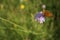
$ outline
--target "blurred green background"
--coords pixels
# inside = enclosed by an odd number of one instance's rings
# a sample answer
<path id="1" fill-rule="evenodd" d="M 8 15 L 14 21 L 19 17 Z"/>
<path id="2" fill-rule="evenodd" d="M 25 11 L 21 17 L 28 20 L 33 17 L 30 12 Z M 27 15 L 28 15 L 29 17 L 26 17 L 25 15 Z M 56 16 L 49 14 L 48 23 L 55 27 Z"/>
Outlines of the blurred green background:
<path id="1" fill-rule="evenodd" d="M 0 0 L 0 40 L 60 40 L 60 0 Z M 54 16 L 53 18 L 46 17 L 46 20 L 44 24 L 41 24 L 35 21 L 34 18 L 35 14 L 40 11 L 42 10 L 41 5 L 44 4 L 46 5 L 46 9 L 52 12 Z"/>

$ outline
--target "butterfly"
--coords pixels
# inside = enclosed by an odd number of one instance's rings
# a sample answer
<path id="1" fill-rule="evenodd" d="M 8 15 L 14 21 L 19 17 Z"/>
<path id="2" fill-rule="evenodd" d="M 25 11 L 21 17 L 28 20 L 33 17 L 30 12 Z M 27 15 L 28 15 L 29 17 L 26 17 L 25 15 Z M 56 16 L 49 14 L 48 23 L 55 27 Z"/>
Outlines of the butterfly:
<path id="1" fill-rule="evenodd" d="M 45 12 L 42 11 L 38 12 L 35 16 L 35 20 L 36 20 L 41 23 L 44 23 L 45 21 L 45 17 L 52 17 L 53 16 L 51 12 L 47 10 L 43 11 Z"/>
<path id="2" fill-rule="evenodd" d="M 43 14 L 44 14 L 45 17 L 53 17 L 53 15 L 50 11 L 46 10 L 45 10 Z"/>

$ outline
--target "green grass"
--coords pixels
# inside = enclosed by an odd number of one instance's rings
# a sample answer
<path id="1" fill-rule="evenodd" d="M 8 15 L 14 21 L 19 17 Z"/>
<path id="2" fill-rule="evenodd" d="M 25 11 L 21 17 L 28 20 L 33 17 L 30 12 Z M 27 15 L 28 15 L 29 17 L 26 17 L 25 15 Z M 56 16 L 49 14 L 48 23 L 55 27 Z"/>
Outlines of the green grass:
<path id="1" fill-rule="evenodd" d="M 6 0 L 7 1 L 3 1 L 0 6 L 0 40 L 54 40 L 53 35 L 54 30 L 53 27 L 53 20 L 50 18 L 46 17 L 46 20 L 44 24 L 40 24 L 40 23 L 34 20 L 34 17 L 36 13 L 40 10 L 41 10 L 39 1 L 41 0 L 37 1 L 33 1 L 35 2 L 33 3 L 32 4 L 33 0 L 31 3 L 30 1 L 26 3 L 25 2 L 21 3 L 18 2 L 19 0 L 17 2 L 13 0 L 13 1 L 10 2 Z M 19 6 L 21 5 L 19 4 L 24 4 L 25 5 L 25 9 L 22 10 L 22 8 L 21 10 Z M 3 5 L 3 8 L 1 8 L 1 5 Z M 29 3 L 29 4 L 28 5 L 28 3 Z M 39 8 L 40 8 L 40 9 L 39 10 Z M 52 20 L 52 21 L 51 22 L 51 20 Z"/>

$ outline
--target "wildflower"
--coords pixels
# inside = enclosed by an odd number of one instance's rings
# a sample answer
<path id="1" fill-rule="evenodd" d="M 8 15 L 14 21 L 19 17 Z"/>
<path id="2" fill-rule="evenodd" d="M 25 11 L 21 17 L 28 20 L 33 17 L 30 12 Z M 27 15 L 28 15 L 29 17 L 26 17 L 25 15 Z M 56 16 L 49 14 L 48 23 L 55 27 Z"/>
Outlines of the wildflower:
<path id="1" fill-rule="evenodd" d="M 41 16 L 42 17 L 38 18 L 39 23 L 44 23 L 45 21 L 45 17 Z"/>
<path id="2" fill-rule="evenodd" d="M 35 19 L 40 18 L 40 17 L 45 15 L 42 14 L 42 10 L 41 12 L 39 12 L 35 15 Z"/>
<path id="3" fill-rule="evenodd" d="M 23 4 L 19 6 L 21 7 L 19 8 L 24 9 L 25 6 Z"/>
<path id="4" fill-rule="evenodd" d="M 40 12 L 37 14 L 36 13 L 35 20 L 41 23 L 45 22 L 45 18 L 42 11 Z"/>
<path id="5" fill-rule="evenodd" d="M 46 5 L 42 5 L 42 8 L 45 9 L 46 7 Z"/>

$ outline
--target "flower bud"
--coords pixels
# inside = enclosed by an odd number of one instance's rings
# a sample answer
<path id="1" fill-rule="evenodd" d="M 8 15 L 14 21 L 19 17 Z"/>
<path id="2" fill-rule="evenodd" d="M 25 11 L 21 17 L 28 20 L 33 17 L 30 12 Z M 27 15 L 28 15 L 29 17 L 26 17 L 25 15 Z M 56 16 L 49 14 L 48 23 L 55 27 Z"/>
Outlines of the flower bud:
<path id="1" fill-rule="evenodd" d="M 45 9 L 46 7 L 46 5 L 42 5 L 42 8 Z"/>

